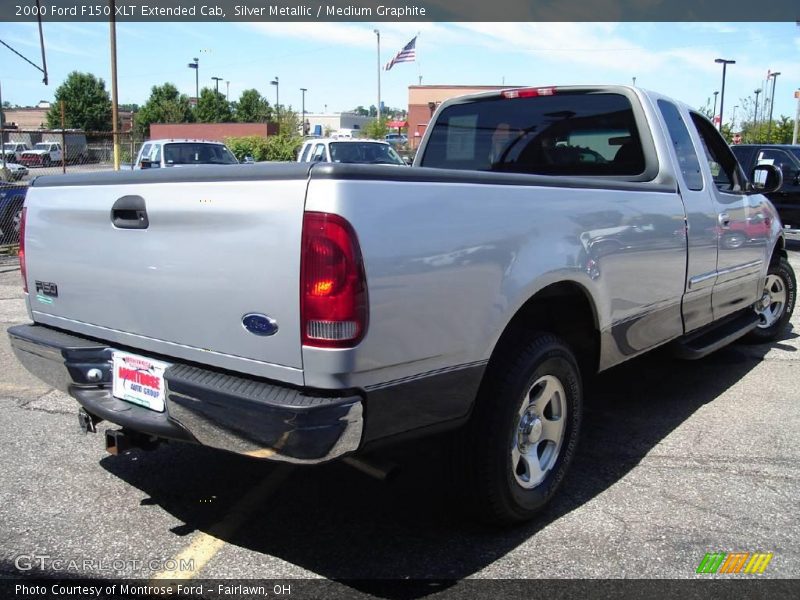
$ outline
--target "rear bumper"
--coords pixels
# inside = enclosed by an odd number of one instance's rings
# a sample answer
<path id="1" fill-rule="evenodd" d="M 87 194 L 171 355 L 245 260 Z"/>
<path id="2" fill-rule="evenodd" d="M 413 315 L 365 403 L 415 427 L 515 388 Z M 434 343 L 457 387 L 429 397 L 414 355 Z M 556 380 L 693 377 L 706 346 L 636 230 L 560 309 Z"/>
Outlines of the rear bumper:
<path id="1" fill-rule="evenodd" d="M 363 427 L 362 397 L 355 394 L 334 396 L 291 388 L 256 379 L 214 371 L 172 361 L 165 373 L 166 393 L 166 410 L 157 412 L 114 398 L 111 393 L 112 353 L 116 347 L 40 325 L 21 325 L 8 329 L 12 348 L 17 358 L 30 372 L 50 385 L 72 395 L 91 415 L 132 430 L 164 438 L 193 442 L 251 456 L 295 463 L 321 463 L 357 450 L 361 442 Z M 87 380 L 87 372 L 96 368 L 103 374 L 95 384 Z"/>

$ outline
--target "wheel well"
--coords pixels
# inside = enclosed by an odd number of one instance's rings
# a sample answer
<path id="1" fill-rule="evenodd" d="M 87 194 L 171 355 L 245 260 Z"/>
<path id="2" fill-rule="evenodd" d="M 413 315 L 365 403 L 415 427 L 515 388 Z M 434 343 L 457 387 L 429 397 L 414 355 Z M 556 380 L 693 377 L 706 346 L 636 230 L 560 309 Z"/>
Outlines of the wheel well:
<path id="1" fill-rule="evenodd" d="M 568 281 L 551 285 L 541 290 L 523 305 L 508 324 L 493 351 L 489 366 L 500 356 L 504 355 L 510 348 L 525 342 L 533 332 L 548 332 L 557 335 L 567 343 L 575 354 L 584 377 L 589 377 L 598 371 L 600 339 L 595 310 L 588 294 L 580 285 Z"/>
<path id="2" fill-rule="evenodd" d="M 786 241 L 784 237 L 780 236 L 777 241 L 773 250 L 770 260 L 770 264 L 772 265 L 778 262 L 780 258 L 788 258 L 785 247 Z"/>

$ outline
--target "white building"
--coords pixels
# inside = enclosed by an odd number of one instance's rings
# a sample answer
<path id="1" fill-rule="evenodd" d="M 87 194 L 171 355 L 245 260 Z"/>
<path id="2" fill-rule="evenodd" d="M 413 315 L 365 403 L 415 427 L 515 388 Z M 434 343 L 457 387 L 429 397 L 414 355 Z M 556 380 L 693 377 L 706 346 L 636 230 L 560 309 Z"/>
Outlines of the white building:
<path id="1" fill-rule="evenodd" d="M 323 135 L 327 132 L 331 133 L 341 129 L 354 130 L 361 130 L 369 123 L 375 120 L 375 117 L 363 116 L 352 113 L 330 113 L 324 114 L 306 112 L 305 117 L 309 125 L 308 131 L 310 135 Z"/>

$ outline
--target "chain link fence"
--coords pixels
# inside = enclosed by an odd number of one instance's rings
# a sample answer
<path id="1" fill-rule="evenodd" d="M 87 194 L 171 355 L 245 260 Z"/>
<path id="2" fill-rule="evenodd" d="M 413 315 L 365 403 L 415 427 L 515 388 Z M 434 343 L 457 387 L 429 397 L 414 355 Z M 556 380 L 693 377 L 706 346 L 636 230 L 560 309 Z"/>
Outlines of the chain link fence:
<path id="1" fill-rule="evenodd" d="M 5 169 L 0 160 L 0 181 L 28 183 L 32 178 L 41 175 L 54 175 L 68 173 L 113 170 L 113 134 L 109 132 L 84 132 L 76 130 L 3 130 L 3 156 Z M 130 168 L 143 141 L 137 139 L 129 132 L 118 134 L 120 145 L 120 158 L 121 168 Z"/>

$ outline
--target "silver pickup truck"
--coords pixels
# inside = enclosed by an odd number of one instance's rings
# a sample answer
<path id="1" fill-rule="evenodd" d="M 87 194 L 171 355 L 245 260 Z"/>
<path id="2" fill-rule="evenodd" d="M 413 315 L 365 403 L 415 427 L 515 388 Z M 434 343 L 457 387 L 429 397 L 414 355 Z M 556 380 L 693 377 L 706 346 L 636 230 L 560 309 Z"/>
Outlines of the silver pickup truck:
<path id="1" fill-rule="evenodd" d="M 261 458 L 313 464 L 460 427 L 462 475 L 481 514 L 497 522 L 529 519 L 556 493 L 574 454 L 581 424 L 582 380 L 668 342 L 686 358 L 698 358 L 742 336 L 764 342 L 781 336 L 795 305 L 796 281 L 786 257 L 780 219 L 764 195 L 781 183 L 778 168 L 764 164 L 746 176 L 714 126 L 697 112 L 666 97 L 636 88 L 612 86 L 508 89 L 443 102 L 430 123 L 412 168 L 340 164 L 280 164 L 37 177 L 26 199 L 21 264 L 31 324 L 8 329 L 16 356 L 33 374 L 76 398 L 83 430 L 92 432 L 102 419 L 122 428 L 105 432 L 111 452 L 160 439 L 184 440 Z"/>

